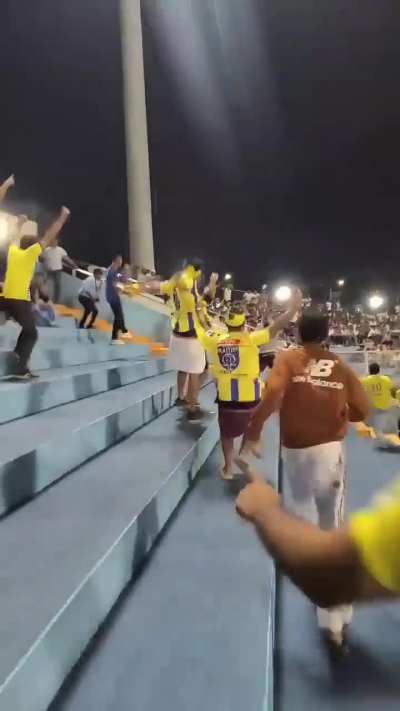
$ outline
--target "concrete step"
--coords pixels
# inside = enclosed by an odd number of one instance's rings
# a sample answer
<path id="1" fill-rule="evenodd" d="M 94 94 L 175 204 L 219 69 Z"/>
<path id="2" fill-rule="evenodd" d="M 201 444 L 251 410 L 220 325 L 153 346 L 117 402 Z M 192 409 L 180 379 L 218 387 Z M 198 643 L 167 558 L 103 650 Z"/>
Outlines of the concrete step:
<path id="1" fill-rule="evenodd" d="M 130 360 L 149 356 L 149 349 L 147 345 L 134 345 L 114 346 L 106 344 L 84 344 L 73 341 L 57 346 L 53 341 L 47 342 L 38 342 L 32 354 L 31 365 L 32 370 L 42 370 L 67 367 L 76 365 L 91 364 L 116 360 Z M 0 350 L 0 378 L 13 375 L 16 363 L 15 357 L 11 350 Z"/>
<path id="2" fill-rule="evenodd" d="M 203 467 L 190 494 L 185 500 L 135 584 L 117 606 L 105 628 L 99 632 L 88 654 L 84 656 L 51 707 L 51 711 L 110 711 L 114 710 L 167 711 L 271 711 L 273 707 L 272 663 L 275 577 L 272 562 L 254 534 L 253 527 L 245 526 L 234 511 L 235 498 L 244 481 L 240 478 L 231 484 L 222 481 L 219 475 L 221 455 L 217 447 Z M 268 439 L 262 466 L 276 486 L 279 455 L 279 423 L 273 416 L 268 426 Z M 294 703 L 286 708 L 295 711 L 298 706 Z"/>
<path id="3" fill-rule="evenodd" d="M 91 458 L 125 438 L 172 406 L 176 397 L 176 378 L 174 373 L 167 373 L 111 391 L 99 394 L 85 400 L 75 402 L 2 425 L 0 431 L 2 444 L 0 450 L 0 515 L 31 499 L 47 487 Z"/>
<path id="4" fill-rule="evenodd" d="M 110 334 L 104 333 L 93 329 L 89 330 L 80 330 L 61 323 L 57 326 L 51 327 L 38 327 L 39 338 L 38 339 L 38 344 L 45 342 L 47 346 L 51 344 L 55 347 L 58 345 L 66 343 L 98 344 L 102 345 L 110 343 Z M 19 326 L 8 324 L 0 329 L 0 348 L 6 350 L 13 350 L 16 344 L 20 330 Z"/>
<path id="5" fill-rule="evenodd" d="M 128 583 L 217 442 L 218 430 L 216 416 L 211 416 L 199 426 L 182 421 L 180 411 L 174 408 L 101 456 L 85 464 L 74 475 L 67 477 L 22 508 L 0 521 L 0 567 L 2 584 L 0 592 L 0 711 L 45 711 L 68 674 Z M 214 397 L 214 386 L 208 386 L 199 396 L 203 407 L 210 407 Z"/>
<path id="6" fill-rule="evenodd" d="M 102 363 L 51 369 L 42 372 L 40 379 L 28 382 L 17 381 L 11 378 L 0 380 L 0 424 L 50 409 L 54 407 L 126 385 L 159 374 L 167 372 L 167 367 L 165 359 L 136 359 L 132 361 L 124 361 L 116 360 Z"/>

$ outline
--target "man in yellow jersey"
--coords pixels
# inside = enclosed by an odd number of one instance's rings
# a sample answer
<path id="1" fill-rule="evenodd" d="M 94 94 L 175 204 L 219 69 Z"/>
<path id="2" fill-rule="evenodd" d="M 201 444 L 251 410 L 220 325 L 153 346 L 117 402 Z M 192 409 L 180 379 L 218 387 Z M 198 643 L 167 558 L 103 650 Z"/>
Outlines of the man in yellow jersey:
<path id="1" fill-rule="evenodd" d="M 212 372 L 217 382 L 221 444 L 225 460 L 222 472 L 222 478 L 229 480 L 233 478 L 234 453 L 234 440 L 245 433 L 251 416 L 261 399 L 262 383 L 260 376 L 259 346 L 266 344 L 287 326 L 301 308 L 302 298 L 300 290 L 295 290 L 285 313 L 281 316 L 268 328 L 249 332 L 246 328 L 245 312 L 240 304 L 233 306 L 226 321 L 228 333 L 220 334 L 198 329 L 199 340 L 210 353 L 213 365 Z"/>
<path id="2" fill-rule="evenodd" d="M 200 303 L 199 282 L 202 272 L 202 261 L 196 258 L 192 258 L 187 261 L 185 268 L 174 275 L 169 280 L 162 282 L 153 281 L 142 286 L 143 290 L 172 297 L 175 306 L 172 318 L 172 333 L 170 342 L 169 359 L 170 367 L 178 371 L 178 403 L 187 404 L 187 416 L 190 421 L 195 421 L 201 418 L 202 412 L 198 403 L 198 396 L 201 382 L 200 377 L 206 367 L 205 351 L 197 336 L 196 326 L 198 321 L 198 308 Z M 213 274 L 214 281 L 218 276 Z"/>
<path id="3" fill-rule="evenodd" d="M 238 513 L 245 519 L 253 523 L 260 538 L 269 553 L 279 565 L 282 572 L 316 605 L 326 608 L 358 602 L 400 597 L 400 482 L 379 497 L 369 510 L 359 511 L 352 515 L 348 526 L 339 529 L 323 530 L 284 511 L 279 494 L 242 460 L 239 465 L 247 475 L 250 482 L 241 492 L 236 503 Z"/>
<path id="4" fill-rule="evenodd" d="M 372 411 L 368 423 L 380 432 L 387 433 L 397 433 L 398 427 L 398 418 L 399 408 L 393 404 L 396 396 L 396 386 L 390 377 L 380 373 L 380 367 L 378 363 L 374 362 L 369 365 L 369 375 L 360 379 L 366 393 L 372 405 Z"/>
<path id="5" fill-rule="evenodd" d="M 58 217 L 49 228 L 41 240 L 27 236 L 22 237 L 19 245 L 11 244 L 8 251 L 7 262 L 7 267 L 3 290 L 4 301 L 2 307 L 22 328 L 14 351 L 18 359 L 18 363 L 15 376 L 21 379 L 30 379 L 34 376 L 29 369 L 28 364 L 32 351 L 37 339 L 37 332 L 32 311 L 30 291 L 30 286 L 36 263 L 43 250 L 54 242 L 69 216 L 71 212 L 64 206 Z"/>

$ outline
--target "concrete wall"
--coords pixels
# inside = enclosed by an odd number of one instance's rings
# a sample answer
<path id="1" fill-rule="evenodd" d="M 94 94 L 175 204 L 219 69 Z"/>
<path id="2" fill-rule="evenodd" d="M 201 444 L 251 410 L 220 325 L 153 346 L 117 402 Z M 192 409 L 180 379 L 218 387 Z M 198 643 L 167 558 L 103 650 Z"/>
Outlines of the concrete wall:
<path id="1" fill-rule="evenodd" d="M 170 320 L 169 311 L 160 300 L 154 298 L 142 297 L 131 298 L 122 296 L 123 307 L 124 311 L 126 324 L 128 328 L 140 335 L 145 336 L 156 342 L 168 343 L 170 332 Z M 80 307 L 78 299 L 78 294 L 82 281 L 76 277 L 63 273 L 62 279 L 61 302 L 67 306 L 74 307 Z M 99 305 L 99 317 L 112 323 L 112 313 L 104 297 L 103 291 Z"/>

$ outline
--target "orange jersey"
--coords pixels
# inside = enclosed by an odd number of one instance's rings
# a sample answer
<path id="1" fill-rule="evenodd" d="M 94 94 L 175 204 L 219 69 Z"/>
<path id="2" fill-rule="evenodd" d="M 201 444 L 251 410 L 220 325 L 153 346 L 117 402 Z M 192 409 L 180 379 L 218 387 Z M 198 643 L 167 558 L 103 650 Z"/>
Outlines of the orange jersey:
<path id="1" fill-rule="evenodd" d="M 249 430 L 249 439 L 258 439 L 264 419 L 275 409 L 280 409 L 281 438 L 284 446 L 290 448 L 303 448 L 340 440 L 346 435 L 348 421 L 359 421 L 365 418 L 368 413 L 368 402 L 362 387 L 355 373 L 335 354 L 319 345 L 309 346 L 281 352 L 277 357 L 269 379 L 263 400 L 255 414 Z"/>

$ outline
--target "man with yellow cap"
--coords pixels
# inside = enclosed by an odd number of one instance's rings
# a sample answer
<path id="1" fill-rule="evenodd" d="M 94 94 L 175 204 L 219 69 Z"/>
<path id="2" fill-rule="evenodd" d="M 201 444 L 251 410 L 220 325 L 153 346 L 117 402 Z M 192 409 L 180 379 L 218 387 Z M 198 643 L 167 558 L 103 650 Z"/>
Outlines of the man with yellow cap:
<path id="1" fill-rule="evenodd" d="M 199 341 L 210 354 L 212 365 L 212 373 L 217 383 L 219 416 L 221 443 L 225 461 L 222 471 L 222 477 L 229 480 L 233 478 L 234 451 L 234 440 L 245 433 L 251 416 L 261 399 L 262 381 L 260 377 L 259 346 L 266 344 L 285 328 L 301 308 L 302 296 L 300 290 L 294 290 L 286 311 L 268 328 L 249 332 L 246 328 L 246 321 L 243 307 L 239 304 L 233 306 L 226 320 L 228 333 L 218 333 L 207 331 L 199 326 L 197 330 Z"/>

